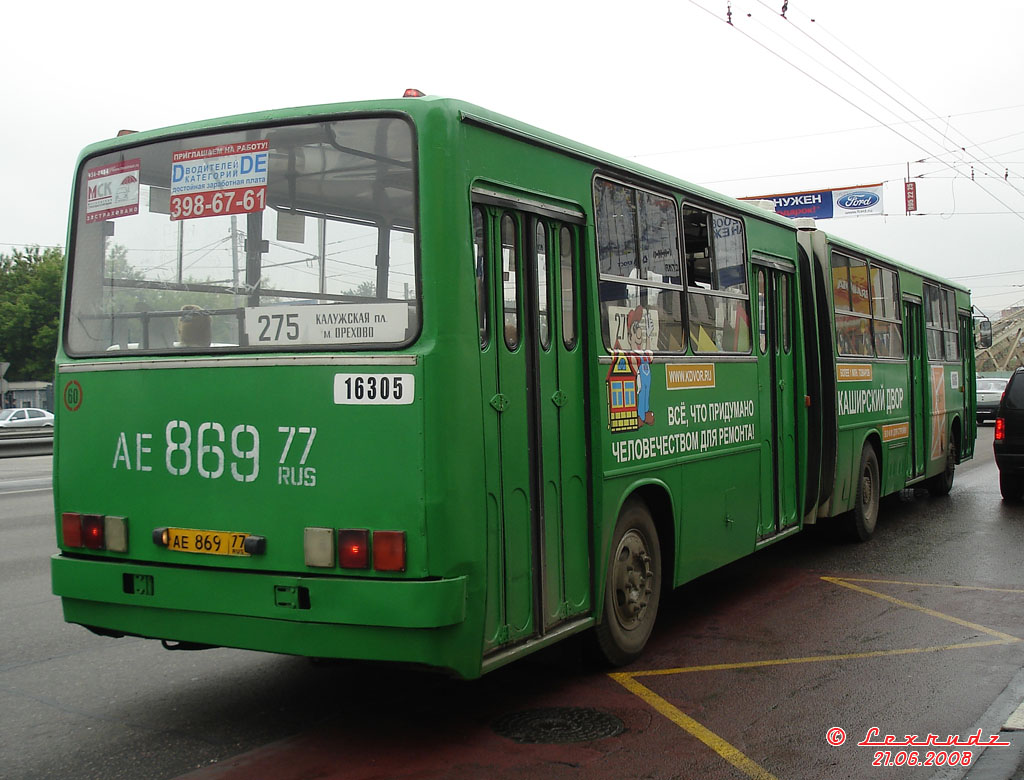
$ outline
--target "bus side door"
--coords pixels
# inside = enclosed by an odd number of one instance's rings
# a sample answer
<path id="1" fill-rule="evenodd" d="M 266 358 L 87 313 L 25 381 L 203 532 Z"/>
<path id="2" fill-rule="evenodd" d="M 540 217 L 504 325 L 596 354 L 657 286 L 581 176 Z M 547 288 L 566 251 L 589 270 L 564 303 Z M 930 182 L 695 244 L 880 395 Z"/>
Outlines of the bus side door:
<path id="1" fill-rule="evenodd" d="M 481 324 L 481 377 L 483 389 L 488 510 L 488 599 L 484 644 L 489 649 L 540 634 L 571 616 L 590 611 L 590 566 L 582 340 L 578 338 L 578 232 L 575 226 L 519 210 L 482 204 L 474 206 L 474 227 L 478 249 L 478 283 L 483 289 L 478 296 L 494 313 L 487 337 Z"/>
<path id="2" fill-rule="evenodd" d="M 962 416 L 962 436 L 959 453 L 962 459 L 973 457 L 977 430 L 975 372 L 973 320 L 969 312 L 961 311 L 958 316 L 961 366 L 960 388 L 961 398 L 959 404 Z"/>
<path id="3" fill-rule="evenodd" d="M 771 419 L 764 426 L 764 438 L 770 453 L 774 502 L 762 509 L 758 536 L 762 541 L 799 522 L 796 406 L 796 376 L 794 346 L 794 289 L 795 269 L 779 263 L 761 264 L 755 259 L 755 269 L 758 301 L 759 371 L 762 375 L 761 384 L 770 388 L 770 407 L 766 407 L 761 420 Z"/>
<path id="4" fill-rule="evenodd" d="M 538 521 L 540 541 L 542 604 L 545 630 L 571 616 L 589 611 L 590 593 L 589 538 L 582 346 L 578 337 L 577 285 L 579 243 L 575 227 L 549 218 L 526 215 L 530 230 L 528 280 L 530 292 L 527 297 L 529 316 L 535 332 L 531 338 L 534 353 L 535 413 L 531 422 L 538 455 L 533 466 L 540 485 Z"/>
<path id="5" fill-rule="evenodd" d="M 923 308 L 920 302 L 904 298 L 905 353 L 907 357 L 910 380 L 909 385 L 909 410 L 911 451 L 910 470 L 907 476 L 908 480 L 924 475 L 926 466 L 926 437 L 930 422 L 930 407 L 926 402 L 926 389 L 928 385 L 928 374 L 927 347 L 924 330 Z"/>

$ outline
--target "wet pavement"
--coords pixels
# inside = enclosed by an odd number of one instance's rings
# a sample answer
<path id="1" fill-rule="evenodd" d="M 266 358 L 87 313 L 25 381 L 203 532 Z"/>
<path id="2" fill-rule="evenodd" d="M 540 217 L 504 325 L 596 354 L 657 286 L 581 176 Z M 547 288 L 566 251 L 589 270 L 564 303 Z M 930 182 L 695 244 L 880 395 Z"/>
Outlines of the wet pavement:
<path id="1" fill-rule="evenodd" d="M 185 776 L 190 780 L 341 778 L 742 778 L 983 777 L 984 764 L 1019 764 L 1018 745 L 991 745 L 983 763 L 979 757 L 989 742 L 1012 742 L 1000 728 L 1006 716 L 993 706 L 1005 692 L 1004 710 L 1013 702 L 1012 684 L 1024 664 L 1024 584 L 1021 573 L 992 570 L 985 579 L 908 578 L 908 569 L 978 570 L 971 556 L 988 554 L 986 544 L 958 548 L 954 542 L 971 523 L 976 540 L 990 532 L 978 523 L 1008 523 L 1003 513 L 985 520 L 964 515 L 963 499 L 918 499 L 888 510 L 875 541 L 857 547 L 834 541 L 826 534 L 809 533 L 687 585 L 665 600 L 657 629 L 641 662 L 611 673 L 590 665 L 580 639 L 473 682 L 459 682 L 376 666 L 341 665 L 326 673 L 324 691 L 337 698 L 337 713 L 307 732 Z M 623 724 L 618 734 L 571 743 L 522 743 L 497 733 L 502 718 L 549 708 L 578 708 L 612 716 Z M 1024 514 L 1003 527 L 1008 542 L 1020 537 Z M 905 552 L 915 545 L 932 550 L 927 565 Z M 952 546 L 948 567 L 934 557 Z M 832 567 L 852 559 L 858 566 Z"/>

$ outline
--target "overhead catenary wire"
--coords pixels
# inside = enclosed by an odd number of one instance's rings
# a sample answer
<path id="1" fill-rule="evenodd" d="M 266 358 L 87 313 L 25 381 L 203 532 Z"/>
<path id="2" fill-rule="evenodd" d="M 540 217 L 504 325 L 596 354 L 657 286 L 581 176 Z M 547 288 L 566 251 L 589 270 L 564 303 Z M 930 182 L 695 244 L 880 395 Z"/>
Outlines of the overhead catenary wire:
<path id="1" fill-rule="evenodd" d="M 817 65 L 892 116 L 898 123 L 907 125 L 908 130 L 916 132 L 929 143 L 940 143 L 914 122 L 907 120 L 897 112 L 849 78 L 826 63 L 781 36 L 758 19 L 748 14 L 748 18 L 768 33 L 794 48 Z M 831 57 L 843 65 L 846 71 L 857 76 L 898 106 L 909 113 L 929 130 L 943 137 L 941 132 L 932 127 L 930 120 L 924 117 L 861 72 L 845 59 L 841 57 L 787 18 L 788 28 L 796 31 L 827 53 Z M 772 11 L 764 0 L 755 0 L 760 6 Z"/>
<path id="2" fill-rule="evenodd" d="M 760 138 L 728 143 L 646 152 L 630 155 L 632 159 L 660 156 L 718 149 L 724 149 L 761 144 L 773 144 L 785 141 L 800 140 L 831 135 L 836 135 L 877 129 L 877 125 L 864 125 L 860 126 L 785 136 L 777 136 L 769 138 Z M 996 112 L 1018 110 L 1024 108 L 1024 103 L 969 112 L 965 112 L 949 115 L 953 117 L 964 117 Z M 1024 133 L 1020 132 L 988 141 L 990 143 Z M 910 124 L 919 120 L 902 120 L 893 124 L 899 125 Z M 905 165 L 907 161 L 900 161 L 899 165 Z"/>
<path id="3" fill-rule="evenodd" d="M 984 151 L 982 144 L 976 143 L 960 130 L 953 127 L 949 117 L 946 118 L 946 127 L 942 130 L 933 126 L 932 122 L 941 119 L 935 111 L 888 75 L 875 66 L 870 58 L 866 58 L 813 19 L 802 14 L 805 18 L 815 23 L 817 28 L 822 30 L 838 43 L 857 57 L 859 61 L 865 64 L 933 116 L 928 119 L 863 73 L 863 69 L 855 68 L 845 59 L 834 52 L 814 37 L 787 18 L 791 27 L 858 75 L 873 87 L 907 111 L 935 132 L 941 135 L 944 143 L 948 137 L 948 132 L 951 128 L 967 143 L 958 143 L 956 149 L 943 151 L 942 155 L 949 154 L 962 153 L 977 163 L 989 169 L 995 176 L 997 172 L 976 155 L 966 150 L 970 148 L 976 148 Z M 770 9 L 763 0 L 755 0 L 761 5 Z M 1024 194 L 1019 188 L 1013 187 L 1020 194 Z M 937 159 L 938 155 L 931 155 Z"/>
<path id="4" fill-rule="evenodd" d="M 974 142 L 963 132 L 953 127 L 949 117 L 946 118 L 946 126 L 941 130 L 932 123 L 940 119 L 935 111 L 874 65 L 871 59 L 862 55 L 818 23 L 816 27 L 822 30 L 857 58 L 858 62 L 865 64 L 925 110 L 931 117 L 924 116 L 865 74 L 862 68 L 855 68 L 844 58 L 837 54 L 803 29 L 788 19 L 791 27 L 858 75 L 876 89 L 927 126 L 931 130 L 942 137 L 943 152 L 917 161 L 922 163 L 932 159 L 953 168 L 955 174 L 967 179 L 966 175 L 941 158 L 947 155 L 962 154 L 966 159 L 960 162 L 976 165 L 988 171 L 992 178 L 1000 178 L 1018 193 L 1024 195 L 1023 191 L 1010 182 L 1008 167 L 1001 173 L 993 168 L 984 160 L 967 148 L 976 148 L 984 150 L 982 145 Z M 954 149 L 946 149 L 950 129 L 954 129 L 961 138 L 965 139 L 963 143 L 958 143 Z M 989 190 L 979 184 L 982 190 L 1002 203 L 1001 199 Z M 756 1 L 768 9 L 763 0 Z M 801 14 L 812 23 L 817 21 Z M 977 182 L 972 171 L 971 180 Z"/>
<path id="5" fill-rule="evenodd" d="M 878 125 L 885 127 L 921 151 L 930 155 L 931 151 L 894 128 L 888 123 L 861 106 L 806 70 L 777 52 L 730 21 L 728 23 L 731 27 L 756 45 L 813 81 L 855 109 L 866 115 Z M 722 20 L 714 12 L 703 6 L 695 0 L 686 0 L 691 4 L 717 19 Z"/>
<path id="6" fill-rule="evenodd" d="M 952 115 L 946 117 L 947 123 L 946 130 L 952 129 L 967 143 L 961 143 L 956 151 L 961 151 L 977 161 L 981 159 L 976 155 L 967 151 L 967 149 L 976 148 L 984 152 L 984 144 L 992 143 L 1000 139 L 993 139 L 980 144 L 975 142 L 961 130 L 954 127 L 950 121 Z M 865 60 L 866 64 L 873 70 L 878 73 L 937 119 L 941 118 L 935 111 L 905 88 L 872 64 L 870 60 Z M 860 55 L 847 44 L 842 41 L 836 36 L 820 25 L 817 26 L 850 51 L 859 57 Z M 1009 137 L 1020 133 L 1015 133 L 1004 137 Z"/>
<path id="7" fill-rule="evenodd" d="M 732 23 L 730 13 L 729 26 L 756 45 L 799 72 L 841 100 L 898 136 L 931 159 L 935 157 L 933 150 L 927 148 L 917 141 L 898 130 L 891 122 L 887 122 L 874 113 L 842 93 L 761 41 L 743 29 Z M 997 195 L 984 187 L 980 181 L 974 181 L 980 188 L 1009 212 L 1020 219 L 1024 220 L 1024 213 L 1014 208 Z M 714 12 L 694 0 L 687 0 L 690 4 L 721 21 L 723 20 Z M 955 173 L 962 176 L 954 164 L 940 159 L 936 161 L 950 169 Z"/>

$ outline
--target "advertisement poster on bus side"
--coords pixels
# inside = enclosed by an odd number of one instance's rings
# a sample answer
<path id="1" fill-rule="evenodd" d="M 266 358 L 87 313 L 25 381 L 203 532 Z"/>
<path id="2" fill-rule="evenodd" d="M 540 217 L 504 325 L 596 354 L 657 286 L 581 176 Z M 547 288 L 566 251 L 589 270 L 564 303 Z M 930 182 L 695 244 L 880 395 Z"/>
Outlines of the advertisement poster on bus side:
<path id="1" fill-rule="evenodd" d="M 931 418 L 932 422 L 931 443 L 931 450 L 930 455 L 932 460 L 938 460 L 945 457 L 947 446 L 947 433 L 946 416 L 945 369 L 941 366 L 931 366 Z"/>
<path id="2" fill-rule="evenodd" d="M 139 209 L 141 157 L 109 165 L 86 170 L 87 186 L 85 222 L 90 223 L 108 220 L 119 217 L 137 214 Z"/>
<path id="3" fill-rule="evenodd" d="M 261 211 L 265 209 L 268 174 L 269 141 L 264 140 L 184 150 L 172 154 L 170 207 L 172 221 Z"/>

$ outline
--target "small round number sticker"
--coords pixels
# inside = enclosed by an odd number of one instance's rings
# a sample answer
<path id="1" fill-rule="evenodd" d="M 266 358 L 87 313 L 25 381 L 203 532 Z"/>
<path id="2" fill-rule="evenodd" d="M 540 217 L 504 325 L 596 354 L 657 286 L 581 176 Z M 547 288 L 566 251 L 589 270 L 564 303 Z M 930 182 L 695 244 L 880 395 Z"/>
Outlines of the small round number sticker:
<path id="1" fill-rule="evenodd" d="M 75 412 L 82 406 L 83 394 L 81 386 L 77 380 L 71 380 L 65 386 L 63 395 L 65 407 L 71 412 Z"/>

